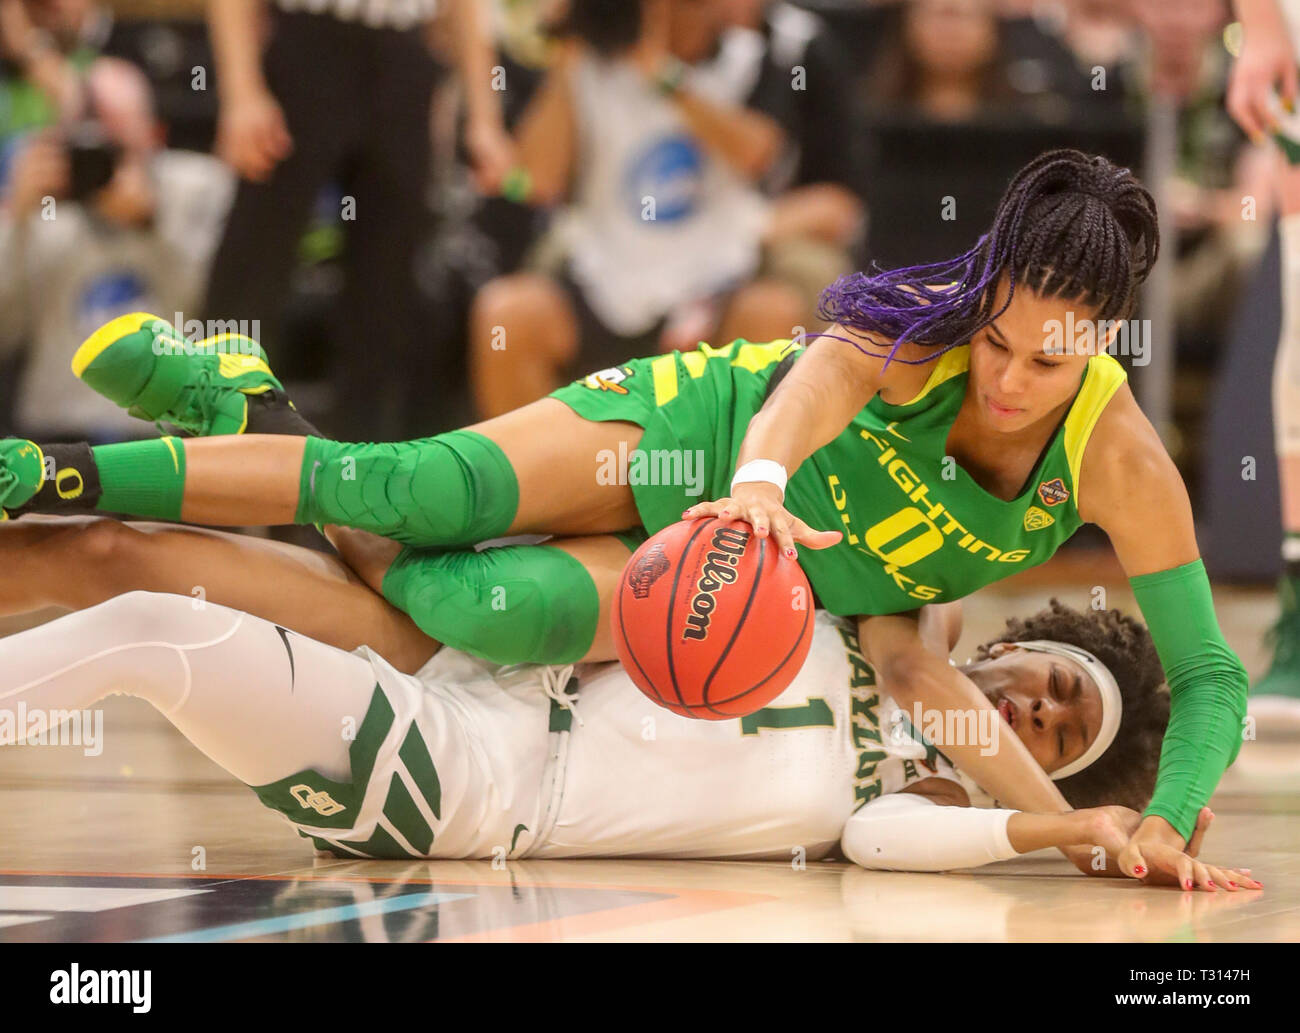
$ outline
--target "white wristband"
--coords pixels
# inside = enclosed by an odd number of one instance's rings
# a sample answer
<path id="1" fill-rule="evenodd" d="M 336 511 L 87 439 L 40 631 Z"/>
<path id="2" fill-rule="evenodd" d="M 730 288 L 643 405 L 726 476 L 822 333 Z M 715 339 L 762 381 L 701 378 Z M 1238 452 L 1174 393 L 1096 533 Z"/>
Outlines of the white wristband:
<path id="1" fill-rule="evenodd" d="M 772 460 L 758 459 L 743 464 L 736 472 L 732 482 L 732 494 L 739 483 L 769 483 L 778 487 L 784 497 L 788 479 L 787 471 L 782 465 Z"/>

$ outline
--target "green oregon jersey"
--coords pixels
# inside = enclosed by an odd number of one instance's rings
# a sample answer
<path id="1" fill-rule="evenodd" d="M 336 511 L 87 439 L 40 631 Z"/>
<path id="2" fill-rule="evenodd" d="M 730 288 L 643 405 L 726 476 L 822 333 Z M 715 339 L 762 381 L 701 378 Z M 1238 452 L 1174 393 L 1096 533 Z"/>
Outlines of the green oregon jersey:
<path id="1" fill-rule="evenodd" d="M 1046 560 L 1078 529 L 1077 481 L 1083 453 L 1096 420 L 1126 376 L 1119 362 L 1104 354 L 1090 358 L 1074 401 L 1019 496 L 1007 502 L 988 493 L 946 453 L 946 441 L 966 390 L 970 350 L 967 344 L 938 357 L 923 389 L 908 403 L 893 406 L 876 396 L 830 444 L 819 450 L 790 476 L 785 507 L 815 529 L 837 529 L 846 536 L 839 545 L 823 550 L 800 549 L 800 560 L 821 605 L 836 615 L 887 614 L 962 598 L 982 587 Z M 595 373 L 554 394 L 588 420 L 631 420 L 646 430 L 625 471 L 647 531 L 653 533 L 677 521 L 687 505 L 728 495 L 738 452 L 749 423 L 766 398 L 768 381 L 782 359 L 800 350 L 788 340 L 759 345 L 738 341 L 728 346 L 638 360 Z"/>
<path id="2" fill-rule="evenodd" d="M 877 395 L 833 442 L 813 455 L 791 478 L 785 506 L 814 528 L 843 530 L 845 540 L 829 550 L 801 550 L 801 562 L 824 606 L 836 614 L 889 613 L 965 597 L 985 585 L 1047 560 L 1081 525 L 1077 504 L 1077 480 L 1083 452 L 1097 418 L 1126 376 L 1121 365 L 1105 353 L 1090 359 L 1074 402 L 1016 499 L 1005 501 L 989 493 L 946 453 L 947 438 L 964 397 L 969 367 L 970 346 L 961 346 L 941 356 L 922 391 L 906 404 L 890 405 Z"/>

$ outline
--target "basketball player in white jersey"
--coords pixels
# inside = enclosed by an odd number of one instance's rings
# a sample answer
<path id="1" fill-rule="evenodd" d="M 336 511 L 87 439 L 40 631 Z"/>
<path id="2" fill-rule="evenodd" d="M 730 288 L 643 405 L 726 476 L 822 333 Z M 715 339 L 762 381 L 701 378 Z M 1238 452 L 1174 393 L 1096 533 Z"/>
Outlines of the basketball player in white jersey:
<path id="1" fill-rule="evenodd" d="M 1252 689 L 1248 710 L 1256 719 L 1300 724 L 1300 120 L 1297 116 L 1297 42 L 1300 38 L 1300 0 L 1234 0 L 1234 8 L 1243 30 L 1240 54 L 1232 69 L 1227 102 L 1228 111 L 1254 141 L 1261 144 L 1268 133 L 1278 142 L 1277 178 L 1281 215 L 1279 221 L 1282 255 L 1282 325 L 1273 376 L 1273 413 L 1282 500 L 1283 538 L 1280 595 L 1281 615 L 1273 632 L 1274 654 L 1270 671 Z"/>
<path id="2" fill-rule="evenodd" d="M 881 690 L 849 624 L 819 613 L 810 657 L 794 682 L 772 705 L 738 721 L 706 722 L 677 717 L 646 700 L 616 663 L 587 668 L 497 667 L 444 647 L 415 675 L 403 675 L 365 646 L 350 654 L 235 610 L 190 597 L 135 591 L 0 641 L 0 744 L 39 742 L 66 719 L 114 693 L 149 700 L 199 749 L 254 791 L 322 851 L 345 857 L 528 857 L 821 858 L 835 851 L 870 869 L 938 870 L 972 867 L 1038 848 L 1089 845 L 1120 849 L 1140 817 L 1121 805 L 1044 815 L 972 807 L 954 768 L 915 729 L 927 716 L 903 714 Z M 1051 611 L 1009 625 L 1008 636 L 963 669 L 994 701 L 1000 719 L 984 730 L 990 750 L 1007 731 L 1020 737 L 1076 804 L 1100 793 L 1141 806 L 1154 781 L 1154 758 L 1169 708 L 1159 697 L 1160 667 L 1141 625 L 1112 611 L 1084 617 L 1054 603 Z M 1192 862 L 1187 876 L 1204 889 L 1258 888 L 1247 873 Z M 934 609 L 930 629 L 941 652 L 955 642 L 954 610 Z M 1035 631 L 1069 626 L 1111 660 L 1060 639 L 1034 639 Z"/>

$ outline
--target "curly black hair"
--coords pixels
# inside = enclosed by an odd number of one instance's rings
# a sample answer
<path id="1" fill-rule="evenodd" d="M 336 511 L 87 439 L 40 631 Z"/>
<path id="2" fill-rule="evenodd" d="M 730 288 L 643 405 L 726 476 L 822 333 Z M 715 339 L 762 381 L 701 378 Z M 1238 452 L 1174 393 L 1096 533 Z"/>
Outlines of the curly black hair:
<path id="1" fill-rule="evenodd" d="M 990 649 L 995 643 L 1045 639 L 1074 645 L 1095 655 L 1115 676 L 1123 701 L 1123 717 L 1114 742 L 1097 761 L 1086 769 L 1059 782 L 1058 787 L 1071 805 L 1080 809 L 1116 803 L 1140 811 L 1146 806 L 1154 789 L 1160 750 L 1170 711 L 1170 697 L 1163 669 L 1146 625 L 1116 609 L 1079 611 L 1052 598 L 1048 607 L 1027 618 L 1009 618 L 1003 635 L 978 647 L 976 659 L 988 659 Z"/>

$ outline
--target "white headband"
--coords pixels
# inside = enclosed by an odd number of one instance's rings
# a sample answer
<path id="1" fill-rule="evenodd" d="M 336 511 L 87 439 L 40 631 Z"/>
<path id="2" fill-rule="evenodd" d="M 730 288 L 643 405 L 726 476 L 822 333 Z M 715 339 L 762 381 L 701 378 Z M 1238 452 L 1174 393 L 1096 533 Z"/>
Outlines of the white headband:
<path id="1" fill-rule="evenodd" d="M 1097 761 L 1113 742 L 1120 726 L 1122 714 L 1122 697 L 1114 676 L 1098 658 L 1082 648 L 1052 640 L 1031 640 L 1010 643 L 1025 649 L 1056 655 L 1076 661 L 1087 671 L 1098 688 L 1102 707 L 1101 727 L 1093 741 L 1082 756 L 1054 772 L 1050 776 L 1052 780 L 1060 780 L 1082 771 Z"/>

